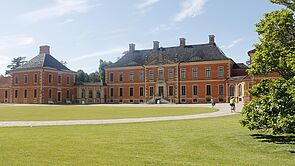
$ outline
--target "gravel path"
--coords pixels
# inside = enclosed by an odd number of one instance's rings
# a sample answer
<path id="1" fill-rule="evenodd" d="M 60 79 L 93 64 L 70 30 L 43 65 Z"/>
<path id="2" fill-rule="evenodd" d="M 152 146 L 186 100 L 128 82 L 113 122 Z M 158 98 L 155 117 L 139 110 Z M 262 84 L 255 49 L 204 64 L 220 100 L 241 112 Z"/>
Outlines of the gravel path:
<path id="1" fill-rule="evenodd" d="M 197 114 L 193 115 L 173 116 L 158 117 L 136 118 L 117 119 L 101 120 L 75 120 L 53 121 L 24 121 L 4 122 L 0 122 L 0 127 L 26 126 L 31 126 L 29 127 L 38 126 L 51 126 L 72 125 L 78 125 L 99 124 L 107 124 L 128 123 L 149 122 L 161 121 L 178 120 L 193 119 L 197 119 L 215 117 L 226 116 L 239 113 L 241 112 L 242 104 L 237 104 L 237 113 L 232 113 L 230 112 L 230 108 L 228 103 L 224 103 L 222 104 L 216 104 L 215 108 L 219 109 L 219 111 L 211 113 Z M 211 106 L 207 104 L 204 104 L 200 105 L 132 105 L 135 106 L 141 106 L 148 107 L 146 106 L 157 107 L 209 107 Z M 105 106 L 115 106 L 113 105 L 102 105 Z M 132 106 L 130 105 L 120 105 L 123 106 Z"/>

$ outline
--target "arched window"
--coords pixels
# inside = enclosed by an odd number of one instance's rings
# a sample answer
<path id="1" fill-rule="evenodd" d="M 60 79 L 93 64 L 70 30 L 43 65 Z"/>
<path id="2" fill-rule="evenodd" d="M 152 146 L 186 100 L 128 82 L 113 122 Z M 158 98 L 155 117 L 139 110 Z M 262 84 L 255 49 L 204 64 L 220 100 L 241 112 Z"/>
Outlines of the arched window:
<path id="1" fill-rule="evenodd" d="M 234 86 L 232 85 L 230 85 L 230 90 L 229 88 L 230 92 L 230 96 L 234 96 L 235 90 Z"/>
<path id="2" fill-rule="evenodd" d="M 241 83 L 239 86 L 239 96 L 242 96 L 243 94 L 243 87 Z"/>
<path id="3" fill-rule="evenodd" d="M 96 93 L 96 98 L 100 98 L 100 92 L 98 90 Z"/>
<path id="4" fill-rule="evenodd" d="M 93 91 L 91 90 L 89 90 L 89 93 L 88 98 L 93 98 Z"/>
<path id="5" fill-rule="evenodd" d="M 84 98 L 85 98 L 85 90 L 83 88 L 82 91 L 81 97 Z"/>

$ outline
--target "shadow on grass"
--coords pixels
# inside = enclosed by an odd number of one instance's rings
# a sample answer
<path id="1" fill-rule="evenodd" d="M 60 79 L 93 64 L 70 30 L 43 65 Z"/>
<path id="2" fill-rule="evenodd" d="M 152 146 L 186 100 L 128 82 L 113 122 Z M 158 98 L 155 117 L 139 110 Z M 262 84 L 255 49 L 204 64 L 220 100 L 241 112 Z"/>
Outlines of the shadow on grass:
<path id="1" fill-rule="evenodd" d="M 249 135 L 251 136 L 255 139 L 262 141 L 260 142 L 265 142 L 279 144 L 283 144 L 290 145 L 295 147 L 295 135 L 284 135 L 278 136 L 274 135 L 260 134 L 251 134 L 253 135 Z M 289 150 L 290 153 L 295 154 L 295 150 Z"/>
<path id="2" fill-rule="evenodd" d="M 266 142 L 278 144 L 286 144 L 295 145 L 295 135 L 281 135 L 277 136 L 275 135 L 259 134 L 252 134 L 251 136 L 256 139 L 261 140 L 261 142 Z"/>

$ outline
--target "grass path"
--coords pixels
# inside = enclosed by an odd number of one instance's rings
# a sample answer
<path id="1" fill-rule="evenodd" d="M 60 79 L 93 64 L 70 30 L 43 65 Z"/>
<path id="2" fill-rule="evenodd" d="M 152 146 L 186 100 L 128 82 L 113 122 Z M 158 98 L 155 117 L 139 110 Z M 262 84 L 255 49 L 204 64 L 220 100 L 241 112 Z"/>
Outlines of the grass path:
<path id="1" fill-rule="evenodd" d="M 282 165 L 286 166 L 295 164 L 295 136 L 290 136 L 288 140 L 283 143 L 279 141 L 279 137 L 275 139 L 271 139 L 267 136 L 261 135 L 251 135 L 255 134 L 240 126 L 238 122 L 241 118 L 241 114 L 223 117 L 202 119 L 173 121 L 140 123 L 124 124 L 94 125 L 59 126 L 37 127 L 14 127 L 0 128 L 0 165 L 44 165 L 110 165 L 114 166 L 135 165 L 178 165 L 182 166 L 205 165 L 275 165 L 273 166 Z"/>

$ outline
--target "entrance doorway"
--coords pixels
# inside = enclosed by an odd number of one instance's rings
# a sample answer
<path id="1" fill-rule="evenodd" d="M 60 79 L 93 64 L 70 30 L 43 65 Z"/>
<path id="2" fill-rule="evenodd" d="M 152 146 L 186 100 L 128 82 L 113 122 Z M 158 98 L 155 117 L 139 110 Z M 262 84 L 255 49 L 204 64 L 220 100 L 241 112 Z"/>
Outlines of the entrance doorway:
<path id="1" fill-rule="evenodd" d="M 61 102 L 61 92 L 58 92 L 58 102 Z"/>
<path id="2" fill-rule="evenodd" d="M 159 89 L 158 93 L 159 91 L 159 96 L 164 96 L 164 90 L 163 86 L 159 86 L 159 87 L 158 91 Z"/>

